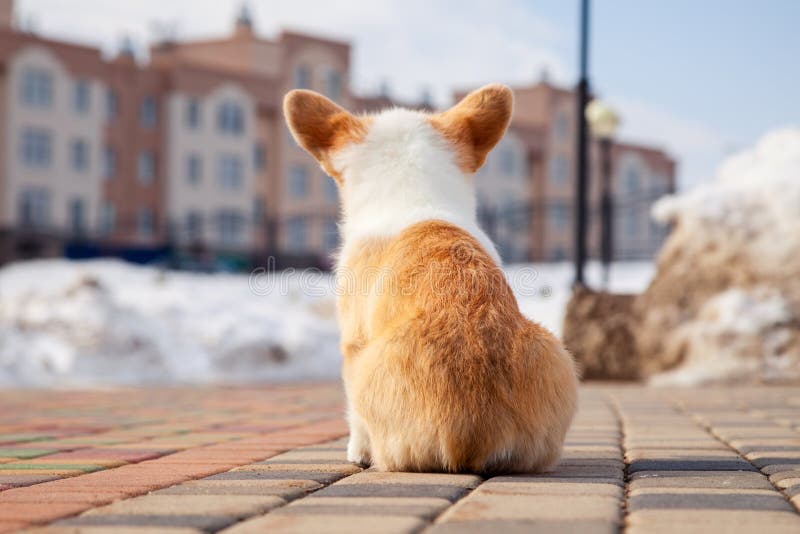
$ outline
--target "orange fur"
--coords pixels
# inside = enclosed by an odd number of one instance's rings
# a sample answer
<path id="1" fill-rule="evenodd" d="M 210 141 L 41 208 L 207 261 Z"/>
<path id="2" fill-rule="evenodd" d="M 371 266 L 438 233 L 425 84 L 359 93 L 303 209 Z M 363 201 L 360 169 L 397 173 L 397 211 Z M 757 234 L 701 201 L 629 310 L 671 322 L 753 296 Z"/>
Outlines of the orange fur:
<path id="1" fill-rule="evenodd" d="M 283 108 L 286 121 L 296 141 L 319 161 L 326 173 L 341 184 L 341 173 L 331 163 L 331 155 L 348 144 L 360 142 L 367 133 L 369 125 L 369 117 L 356 117 L 328 99 L 314 92 L 306 90 L 292 90 L 285 96 Z"/>
<path id="2" fill-rule="evenodd" d="M 483 164 L 489 152 L 503 136 L 511 119 L 513 104 L 513 95 L 507 87 L 497 84 L 491 84 L 471 93 L 449 110 L 430 116 L 429 121 L 455 149 L 457 161 L 462 171 L 470 174 L 476 172 Z"/>
<path id="3" fill-rule="evenodd" d="M 500 268 L 472 234 L 458 226 L 436 219 L 406 225 L 397 235 L 365 238 L 347 243 L 347 255 L 340 260 L 337 272 L 344 381 L 348 399 L 351 436 L 347 458 L 385 470 L 501 472 L 532 472 L 546 470 L 556 462 L 576 407 L 577 381 L 573 360 L 554 336 L 522 315 Z M 472 93 L 447 112 L 422 117 L 447 143 L 460 170 L 457 177 L 475 172 L 506 130 L 512 111 L 512 94 L 507 87 L 491 85 Z M 342 170 L 332 168 L 333 155 L 345 146 L 366 141 L 372 118 L 357 118 L 322 96 L 309 91 L 291 91 L 284 101 L 284 112 L 293 136 L 342 185 Z M 450 157 L 445 148 L 440 157 Z"/>
<path id="4" fill-rule="evenodd" d="M 576 375 L 572 359 L 551 334 L 522 315 L 501 270 L 470 235 L 448 223 L 434 221 L 413 225 L 393 239 L 363 241 L 340 271 L 340 282 L 348 285 L 339 300 L 339 317 L 342 330 L 343 375 L 349 398 L 368 430 L 371 460 L 378 469 L 413 471 L 531 472 L 547 469 L 556 462 L 576 404 Z"/>

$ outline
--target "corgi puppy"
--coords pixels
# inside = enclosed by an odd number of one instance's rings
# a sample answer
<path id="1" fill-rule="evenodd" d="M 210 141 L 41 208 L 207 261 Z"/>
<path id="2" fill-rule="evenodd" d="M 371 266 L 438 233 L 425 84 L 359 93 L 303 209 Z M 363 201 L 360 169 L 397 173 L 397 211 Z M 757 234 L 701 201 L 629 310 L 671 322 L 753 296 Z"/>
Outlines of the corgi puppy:
<path id="1" fill-rule="evenodd" d="M 388 471 L 496 472 L 539 472 L 555 466 L 576 407 L 577 380 L 574 362 L 557 338 L 544 328 L 524 317 L 504 276 L 496 249 L 477 223 L 473 177 L 509 125 L 513 100 L 511 89 L 494 84 L 475 91 L 447 111 L 432 114 L 404 109 L 393 109 L 371 116 L 355 116 L 321 95 L 307 90 L 291 90 L 284 99 L 284 114 L 294 138 L 340 186 L 343 244 L 337 264 L 338 312 L 350 435 L 347 454 L 350 461 Z"/>

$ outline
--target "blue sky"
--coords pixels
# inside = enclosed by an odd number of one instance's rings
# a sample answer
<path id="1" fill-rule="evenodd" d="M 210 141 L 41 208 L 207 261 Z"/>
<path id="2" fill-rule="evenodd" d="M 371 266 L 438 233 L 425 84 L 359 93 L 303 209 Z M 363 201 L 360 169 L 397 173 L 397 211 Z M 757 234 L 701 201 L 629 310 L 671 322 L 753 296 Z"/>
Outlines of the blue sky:
<path id="1" fill-rule="evenodd" d="M 800 77 L 797 57 L 800 53 L 800 0 L 593 0 L 591 78 L 595 92 L 617 107 L 623 118 L 621 138 L 650 142 L 667 149 L 678 159 L 680 184 L 688 186 L 710 178 L 722 157 L 755 142 L 763 133 L 781 126 L 800 125 L 800 104 L 797 100 Z M 353 41 L 353 85 L 361 91 L 373 91 L 386 81 L 395 95 L 415 99 L 427 88 L 441 106 L 449 103 L 451 91 L 493 81 L 520 84 L 536 82 L 544 68 L 557 83 L 574 84 L 577 58 L 577 0 L 292 0 L 250 0 L 259 32 L 268 37 L 283 27 L 312 31 Z M 43 34 L 101 46 L 112 52 L 123 35 L 131 35 L 142 48 L 157 35 L 154 22 L 173 28 L 179 39 L 225 35 L 241 0 L 137 0 L 133 2 L 110 2 L 106 0 L 18 0 L 18 12 L 24 22 Z"/>
<path id="2" fill-rule="evenodd" d="M 592 83 L 598 92 L 612 100 L 619 99 L 623 109 L 627 106 L 645 108 L 630 110 L 636 113 L 635 135 L 659 140 L 659 136 L 668 136 L 682 164 L 685 183 L 692 183 L 708 177 L 721 156 L 749 146 L 765 132 L 780 126 L 800 125 L 800 103 L 797 98 L 800 81 L 800 2 L 792 0 L 673 0 L 667 1 L 595 0 L 593 7 Z M 569 29 L 577 18 L 577 2 L 540 2 L 532 6 L 559 27 Z M 574 41 L 567 41 L 556 53 L 565 58 L 569 68 L 574 67 L 577 47 Z M 665 117 L 661 113 L 675 117 L 674 125 Z M 658 132 L 664 125 L 676 131 Z"/>

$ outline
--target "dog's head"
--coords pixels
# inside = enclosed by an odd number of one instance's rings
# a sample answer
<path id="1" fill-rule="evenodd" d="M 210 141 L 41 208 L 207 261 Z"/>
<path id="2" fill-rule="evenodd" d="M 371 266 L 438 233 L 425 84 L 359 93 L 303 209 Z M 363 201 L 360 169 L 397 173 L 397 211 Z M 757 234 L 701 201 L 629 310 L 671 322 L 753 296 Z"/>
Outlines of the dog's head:
<path id="1" fill-rule="evenodd" d="M 404 166 L 410 171 L 430 171 L 434 180 L 436 168 L 424 169 L 426 165 L 441 166 L 442 160 L 452 163 L 466 176 L 473 174 L 482 166 L 488 153 L 503 136 L 511 117 L 513 98 L 511 90 L 502 85 L 492 83 L 471 93 L 447 111 L 433 114 L 403 109 L 391 109 L 375 115 L 355 116 L 320 94 L 306 90 L 292 90 L 284 98 L 284 114 L 294 139 L 320 163 L 323 169 L 341 185 L 351 179 L 358 180 L 365 178 L 357 167 L 363 164 L 376 163 L 371 168 L 381 167 L 401 172 Z M 376 180 L 388 180 L 395 176 L 395 171 L 371 177 Z"/>

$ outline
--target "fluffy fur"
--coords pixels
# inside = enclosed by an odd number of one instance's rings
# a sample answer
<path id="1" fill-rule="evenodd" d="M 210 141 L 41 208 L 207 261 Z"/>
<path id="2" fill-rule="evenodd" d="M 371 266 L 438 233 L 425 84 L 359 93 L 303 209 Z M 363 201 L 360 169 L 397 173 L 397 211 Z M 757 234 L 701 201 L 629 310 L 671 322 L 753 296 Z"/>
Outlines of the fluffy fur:
<path id="1" fill-rule="evenodd" d="M 317 93 L 292 90 L 285 99 L 284 112 L 293 135 L 340 184 L 343 209 L 343 245 L 336 274 L 340 285 L 339 316 L 342 333 L 343 372 L 351 433 L 347 459 L 383 470 L 470 472 L 532 472 L 546 470 L 558 460 L 564 437 L 575 411 L 577 380 L 573 361 L 552 333 L 523 317 L 502 272 L 494 246 L 477 225 L 472 176 L 504 133 L 511 115 L 512 98 L 509 88 L 493 84 L 471 94 L 449 111 L 433 115 L 397 108 L 372 117 L 355 117 Z"/>

